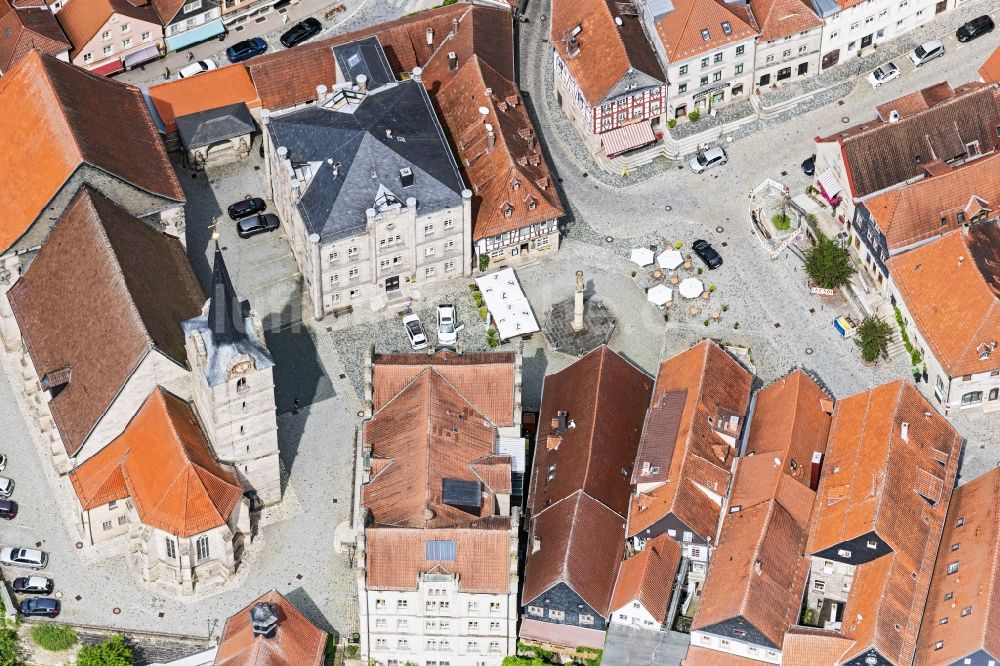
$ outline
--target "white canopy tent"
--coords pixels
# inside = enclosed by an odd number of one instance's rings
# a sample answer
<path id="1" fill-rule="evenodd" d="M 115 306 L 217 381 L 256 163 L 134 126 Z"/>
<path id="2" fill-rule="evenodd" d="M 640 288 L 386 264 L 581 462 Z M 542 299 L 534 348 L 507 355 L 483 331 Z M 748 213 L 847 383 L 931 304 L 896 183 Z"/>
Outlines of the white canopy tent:
<path id="1" fill-rule="evenodd" d="M 670 249 L 661 253 L 657 258 L 657 263 L 661 269 L 673 270 L 679 267 L 683 262 L 683 255 L 677 250 Z"/>
<path id="2" fill-rule="evenodd" d="M 654 259 L 654 254 L 652 250 L 648 248 L 636 248 L 631 251 L 630 258 L 631 261 L 641 267 L 647 266 L 653 263 Z"/>
<path id="3" fill-rule="evenodd" d="M 506 268 L 475 280 L 483 296 L 484 302 L 494 321 L 501 340 L 536 332 L 540 330 L 529 303 L 520 286 L 513 268 Z"/>
<path id="4" fill-rule="evenodd" d="M 660 284 L 655 286 L 648 290 L 647 295 L 647 300 L 655 305 L 662 306 L 672 300 L 672 290 L 664 285 Z"/>
<path id="5" fill-rule="evenodd" d="M 696 298 L 702 294 L 704 290 L 704 286 L 701 280 L 691 277 L 689 277 L 681 282 L 678 288 L 681 296 L 689 299 Z"/>

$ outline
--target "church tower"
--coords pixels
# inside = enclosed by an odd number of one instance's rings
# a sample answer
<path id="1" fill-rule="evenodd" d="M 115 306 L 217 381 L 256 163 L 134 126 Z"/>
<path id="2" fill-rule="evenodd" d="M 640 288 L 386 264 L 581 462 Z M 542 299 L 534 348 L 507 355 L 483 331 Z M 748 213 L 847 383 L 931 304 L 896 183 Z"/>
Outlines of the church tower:
<path id="1" fill-rule="evenodd" d="M 236 294 L 221 251 L 216 241 L 210 296 L 201 316 L 184 322 L 187 358 L 192 371 L 193 396 L 195 408 L 218 459 L 235 466 L 245 488 L 254 490 L 262 504 L 269 505 L 281 500 L 280 471 L 273 375 L 274 362 L 266 346 L 263 329 L 256 313 L 251 311 L 248 302 L 241 302 Z"/>

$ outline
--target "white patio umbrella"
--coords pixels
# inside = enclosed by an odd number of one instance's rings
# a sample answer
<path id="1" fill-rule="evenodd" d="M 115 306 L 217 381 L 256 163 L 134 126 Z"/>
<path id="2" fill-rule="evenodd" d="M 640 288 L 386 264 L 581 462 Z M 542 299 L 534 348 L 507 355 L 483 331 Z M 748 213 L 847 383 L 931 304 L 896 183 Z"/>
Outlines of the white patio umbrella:
<path id="1" fill-rule="evenodd" d="M 680 266 L 683 262 L 683 256 L 678 250 L 669 249 L 660 254 L 657 258 L 657 262 L 660 268 L 669 270 L 673 270 Z"/>
<path id="2" fill-rule="evenodd" d="M 696 298 L 704 291 L 704 286 L 701 280 L 692 277 L 684 279 L 680 284 L 678 288 L 681 296 L 691 299 Z"/>
<path id="3" fill-rule="evenodd" d="M 647 295 L 647 300 L 655 305 L 662 306 L 672 300 L 672 290 L 664 285 L 660 284 L 655 286 L 648 290 Z"/>
<path id="4" fill-rule="evenodd" d="M 653 263 L 654 259 L 654 252 L 648 248 L 636 248 L 631 251 L 630 260 L 634 263 L 641 267 L 647 266 Z"/>

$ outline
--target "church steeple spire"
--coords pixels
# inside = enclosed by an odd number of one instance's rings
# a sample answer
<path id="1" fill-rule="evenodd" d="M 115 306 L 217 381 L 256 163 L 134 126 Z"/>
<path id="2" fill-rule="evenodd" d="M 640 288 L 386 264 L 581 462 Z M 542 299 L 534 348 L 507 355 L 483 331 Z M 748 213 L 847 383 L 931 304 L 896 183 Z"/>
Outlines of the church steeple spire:
<path id="1" fill-rule="evenodd" d="M 208 314 L 208 325 L 217 344 L 236 341 L 246 337 L 246 330 L 241 304 L 234 288 L 216 236 L 213 272 L 210 290 L 210 304 Z"/>

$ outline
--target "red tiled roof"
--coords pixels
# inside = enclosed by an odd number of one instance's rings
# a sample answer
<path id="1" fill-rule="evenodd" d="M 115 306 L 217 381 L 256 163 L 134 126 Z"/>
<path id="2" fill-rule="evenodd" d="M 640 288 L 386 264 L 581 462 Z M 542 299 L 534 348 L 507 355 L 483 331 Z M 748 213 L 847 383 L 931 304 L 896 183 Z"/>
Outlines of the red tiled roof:
<path id="1" fill-rule="evenodd" d="M 510 352 L 457 353 L 447 350 L 441 350 L 432 355 L 422 354 L 375 354 L 373 358 L 373 410 L 378 411 L 404 388 L 426 368 L 432 368 L 454 386 L 462 396 L 496 426 L 513 426 L 514 414 L 515 354 Z"/>
<path id="2" fill-rule="evenodd" d="M 157 387 L 119 437 L 72 472 L 70 477 L 82 508 L 89 510 L 115 500 L 130 497 L 142 523 L 181 537 L 189 537 L 226 524 L 242 496 L 243 488 L 234 470 L 217 462 L 190 406 L 179 398 Z"/>
<path id="3" fill-rule="evenodd" d="M 759 41 L 771 41 L 784 37 L 824 26 L 823 20 L 818 17 L 812 7 L 801 0 L 756 0 L 749 6 L 761 31 Z"/>
<path id="4" fill-rule="evenodd" d="M 69 384 L 47 403 L 67 452 L 75 455 L 151 348 L 158 350 L 183 367 L 186 357 L 181 322 L 199 315 L 206 299 L 180 242 L 137 219 L 86 185 L 77 193 L 33 262 L 7 295 L 38 377 L 69 367 L 72 374 Z M 115 344 L 101 344 L 96 341 L 111 341 Z"/>
<path id="5" fill-rule="evenodd" d="M 663 45 L 668 62 L 673 63 L 694 57 L 704 52 L 715 50 L 724 45 L 754 38 L 759 32 L 750 13 L 741 11 L 721 0 L 673 0 L 673 10 L 655 19 L 657 33 Z M 731 26 L 727 35 L 723 24 Z"/>
<path id="6" fill-rule="evenodd" d="M 590 107 L 599 105 L 606 98 L 625 93 L 617 87 L 630 72 L 639 72 L 658 82 L 665 82 L 666 78 L 651 46 L 647 40 L 638 16 L 633 7 L 623 13 L 615 0 L 553 0 L 551 12 L 550 43 L 564 62 Z M 579 45 L 579 52 L 570 56 L 568 41 L 579 26 L 579 30 L 574 38 Z M 614 20 L 617 16 L 621 21 L 621 26 Z"/>
<path id="7" fill-rule="evenodd" d="M 416 591 L 419 574 L 433 571 L 457 575 L 461 593 L 507 594 L 510 588 L 511 572 L 510 519 L 505 517 L 488 521 L 489 528 L 417 529 L 370 527 L 366 529 L 366 589 Z M 425 543 L 429 541 L 452 541 L 455 545 L 455 560 L 427 560 L 428 551 Z"/>
<path id="8" fill-rule="evenodd" d="M 681 546 L 664 534 L 645 542 L 643 550 L 623 562 L 616 582 L 610 610 L 616 611 L 638 600 L 651 615 L 662 623 L 665 619 L 682 556 Z"/>
<path id="9" fill-rule="evenodd" d="M 733 654 L 696 646 L 690 646 L 685 657 L 681 662 L 681 666 L 760 666 L 763 662 Z M 821 666 L 817 662 L 809 666 Z"/>
<path id="10" fill-rule="evenodd" d="M 148 94 L 168 132 L 174 131 L 176 127 L 175 121 L 176 117 L 243 102 L 250 108 L 260 107 L 261 103 L 245 65 L 238 64 L 223 67 L 191 77 L 175 80 L 152 86 L 148 90 Z"/>
<path id="11" fill-rule="evenodd" d="M 51 11 L 46 7 L 27 7 L 15 9 L 8 0 L 0 0 L 0 74 L 6 73 L 11 67 L 33 49 L 55 56 L 69 50 L 70 44 Z"/>
<path id="12" fill-rule="evenodd" d="M 324 662 L 323 655 L 328 635 L 314 625 L 286 598 L 276 590 L 272 590 L 229 618 L 224 626 L 213 666 L 319 666 Z M 250 610 L 257 604 L 262 602 L 270 604 L 278 617 L 277 632 L 273 638 L 257 637 L 253 635 L 250 618 Z"/>
<path id="13" fill-rule="evenodd" d="M 891 258 L 889 264 L 893 281 L 917 328 L 935 357 L 949 375 L 955 377 L 1000 369 L 1000 351 L 996 347 L 1000 325 L 1000 228 L 994 223 L 972 225 L 968 230 L 955 230 L 932 242 Z"/>
<path id="14" fill-rule="evenodd" d="M 824 469 L 817 497 L 807 551 L 816 553 L 874 531 L 893 551 L 857 568 L 844 613 L 843 635 L 853 640 L 852 657 L 872 646 L 893 663 L 911 663 L 923 606 L 960 456 L 962 438 L 909 383 L 897 381 L 837 401 Z M 926 478 L 938 479 L 937 492 L 931 495 Z"/>
<path id="15" fill-rule="evenodd" d="M 29 228 L 64 184 L 81 164 L 87 163 L 139 188 L 173 201 L 184 202 L 184 195 L 160 138 L 138 89 L 96 76 L 53 57 L 33 50 L 0 79 L 0 142 L 8 155 L 31 155 L 33 168 L 26 170 L 18 160 L 8 159 L 0 163 L 0 181 L 18 184 L 18 196 L 7 199 L 3 222 L 0 226 L 0 249 L 10 248 Z"/>
<path id="16" fill-rule="evenodd" d="M 852 641 L 836 632 L 793 625 L 785 635 L 782 647 L 782 666 L 827 666 L 840 663 L 845 651 L 851 647 Z"/>
<path id="17" fill-rule="evenodd" d="M 74 59 L 79 53 L 104 27 L 115 14 L 156 24 L 162 23 L 148 0 L 83 0 L 79 3 L 69 2 L 59 12 L 58 21 L 72 45 L 73 51 L 71 55 Z"/>
<path id="18" fill-rule="evenodd" d="M 382 459 L 381 471 L 362 487 L 361 506 L 370 512 L 375 525 L 403 527 L 436 528 L 469 526 L 479 519 L 494 515 L 494 491 L 484 486 L 482 502 L 478 511 L 444 504 L 443 483 L 445 479 L 480 481 L 471 464 L 484 460 L 494 461 L 496 428 L 435 368 L 424 368 L 409 384 L 390 400 L 365 424 L 363 436 L 373 459 Z M 507 457 L 508 476 L 510 462 Z"/>
<path id="19" fill-rule="evenodd" d="M 980 78 L 987 83 L 995 83 L 1000 82 L 1000 47 L 997 47 L 985 61 L 979 70 Z"/>
<path id="20" fill-rule="evenodd" d="M 716 430 L 723 422 L 730 423 L 730 416 L 741 420 L 748 407 L 752 376 L 715 343 L 707 340 L 661 363 L 658 373 L 652 403 L 655 408 L 659 396 L 666 392 L 686 391 L 686 399 L 670 461 L 667 481 L 651 491 L 638 493 L 632 497 L 629 515 L 628 535 L 640 535 L 671 512 L 702 538 L 715 535 L 720 521 L 720 507 L 699 486 L 724 496 L 727 491 L 735 450 Z M 643 460 L 636 459 L 636 468 L 642 468 Z M 733 436 L 739 435 L 740 422 Z"/>

